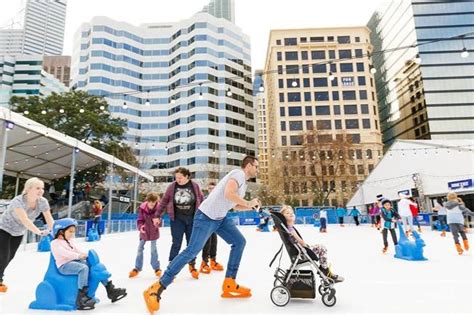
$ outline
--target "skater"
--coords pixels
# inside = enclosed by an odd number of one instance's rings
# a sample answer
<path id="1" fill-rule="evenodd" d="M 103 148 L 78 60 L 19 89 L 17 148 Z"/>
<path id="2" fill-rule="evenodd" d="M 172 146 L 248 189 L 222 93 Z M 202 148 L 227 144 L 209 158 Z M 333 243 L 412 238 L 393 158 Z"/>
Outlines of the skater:
<path id="1" fill-rule="evenodd" d="M 464 206 L 464 204 L 454 191 L 447 194 L 447 201 L 445 205 L 447 212 L 447 221 L 454 240 L 456 249 L 459 255 L 463 254 L 464 250 L 469 250 L 469 246 L 468 239 L 466 235 L 464 223 L 464 215 L 474 216 L 474 213 Z M 464 249 L 461 246 L 459 240 L 459 233 L 463 241 Z"/>
<path id="2" fill-rule="evenodd" d="M 354 206 L 350 213 L 350 216 L 352 216 L 357 227 L 358 225 L 359 227 L 360 222 L 359 224 L 359 219 L 360 211 Z"/>
<path id="3" fill-rule="evenodd" d="M 12 199 L 7 209 L 0 217 L 0 292 L 7 292 L 8 288 L 3 282 L 4 271 L 7 267 L 14 257 L 21 243 L 27 229 L 38 235 L 45 236 L 49 234 L 54 222 L 47 199 L 43 197 L 44 191 L 44 182 L 34 176 L 26 181 L 22 194 Z M 33 224 L 33 220 L 41 213 L 42 213 L 47 223 L 49 230 L 41 230 Z"/>
<path id="4" fill-rule="evenodd" d="M 346 209 L 341 205 L 340 204 L 336 210 L 336 215 L 337 213 L 339 223 L 341 227 L 344 227 L 344 216 L 346 216 Z"/>
<path id="5" fill-rule="evenodd" d="M 223 266 L 216 261 L 217 251 L 217 234 L 213 232 L 211 236 L 207 241 L 202 251 L 202 261 L 200 271 L 202 273 L 209 274 L 213 270 L 218 271 L 222 271 L 224 270 Z M 216 185 L 214 182 L 208 183 L 208 195 L 213 191 Z M 209 258 L 210 260 L 210 267 L 209 264 Z"/>
<path id="6" fill-rule="evenodd" d="M 88 290 L 88 285 L 89 267 L 87 261 L 87 254 L 80 250 L 73 241 L 76 232 L 77 224 L 76 220 L 68 218 L 55 221 L 53 228 L 53 235 L 54 239 L 51 243 L 51 252 L 55 260 L 56 265 L 60 274 L 67 275 L 78 275 L 78 291 L 76 301 L 77 310 L 87 310 L 94 309 L 95 304 L 95 300 L 87 296 Z M 107 292 L 107 296 L 113 303 L 123 298 L 127 295 L 126 290 L 122 288 L 115 288 L 111 280 L 102 282 Z"/>
<path id="7" fill-rule="evenodd" d="M 159 218 L 165 210 L 165 208 L 170 218 L 170 224 L 172 239 L 172 244 L 170 249 L 169 260 L 170 263 L 178 254 L 181 248 L 183 236 L 186 235 L 186 241 L 188 245 L 192 236 L 193 224 L 195 213 L 203 201 L 204 197 L 198 184 L 190 179 L 191 174 L 189 170 L 183 167 L 178 167 L 174 173 L 176 181 L 169 185 L 164 195 L 159 204 L 157 215 Z M 188 262 L 189 271 L 194 279 L 199 279 L 199 273 L 195 265 L 196 261 L 195 257 Z"/>
<path id="8" fill-rule="evenodd" d="M 442 198 L 438 198 L 435 202 L 435 207 L 432 209 L 437 212 L 438 216 L 438 220 L 442 230 L 440 235 L 441 237 L 445 237 L 446 236 L 447 224 L 447 210 L 445 206 L 445 202 Z"/>
<path id="9" fill-rule="evenodd" d="M 404 225 L 404 229 L 407 236 L 409 236 L 411 232 L 412 230 L 413 232 L 413 217 L 410 208 L 411 205 L 417 205 L 408 199 L 408 196 L 402 193 L 399 194 L 400 200 L 398 203 L 398 213 L 401 217 L 402 222 Z"/>
<path id="10" fill-rule="evenodd" d="M 263 209 L 260 209 L 257 211 L 259 219 L 259 224 L 256 230 L 256 231 L 260 232 L 263 231 L 268 228 L 270 217 L 267 216 L 263 211 Z"/>
<path id="11" fill-rule="evenodd" d="M 160 278 L 161 274 L 160 263 L 158 255 L 156 243 L 159 236 L 159 220 L 155 220 L 158 209 L 159 197 L 155 192 L 149 192 L 146 197 L 145 201 L 138 207 L 137 227 L 139 231 L 139 244 L 135 262 L 135 266 L 129 274 L 130 278 L 136 277 L 142 270 L 143 266 L 143 261 L 145 242 L 150 241 L 150 248 L 151 258 L 150 262 L 156 276 Z"/>
<path id="12" fill-rule="evenodd" d="M 344 281 L 344 278 L 335 274 L 333 274 L 330 270 L 327 259 L 327 251 L 326 247 L 321 244 L 316 244 L 312 246 L 308 246 L 303 239 L 299 236 L 294 227 L 295 221 L 295 216 L 294 211 L 292 207 L 288 205 L 283 205 L 281 211 L 286 220 L 287 225 L 288 229 L 291 234 L 291 238 L 294 243 L 298 243 L 302 246 L 311 250 L 319 259 L 320 269 L 326 276 L 330 278 L 336 282 L 340 282 Z"/>
<path id="13" fill-rule="evenodd" d="M 418 205 L 413 197 L 410 197 L 409 200 L 413 203 L 411 204 L 410 205 L 410 210 L 412 214 L 413 218 L 413 223 L 417 225 L 417 230 L 420 234 L 422 232 L 420 224 L 418 220 L 418 217 L 419 209 Z"/>
<path id="14" fill-rule="evenodd" d="M 382 229 L 384 247 L 383 249 L 383 253 L 386 253 L 388 247 L 387 234 L 389 230 L 395 247 L 398 243 L 397 238 L 395 230 L 395 225 L 396 221 L 401 219 L 398 213 L 392 209 L 392 203 L 389 199 L 385 199 L 381 201 L 382 209 L 381 214 L 384 221 L 383 231 Z"/>
<path id="15" fill-rule="evenodd" d="M 99 236 L 99 239 L 101 236 L 101 232 L 99 228 L 99 225 L 101 218 L 103 210 L 103 206 L 100 200 L 94 200 L 94 203 L 92 208 L 93 222 L 93 228 L 95 228 Z"/>
<path id="16" fill-rule="evenodd" d="M 320 210 L 319 218 L 320 222 L 320 232 L 323 233 L 327 233 L 327 212 L 324 208 Z"/>
<path id="17" fill-rule="evenodd" d="M 161 294 L 172 282 L 174 278 L 180 271 L 204 246 L 211 234 L 215 232 L 229 244 L 232 245 L 226 271 L 225 279 L 223 283 L 221 297 L 227 298 L 236 297 L 251 297 L 251 289 L 237 284 L 235 280 L 239 267 L 246 241 L 232 219 L 227 214 L 231 208 L 237 211 L 261 207 L 260 201 L 256 198 L 249 201 L 243 199 L 247 186 L 246 181 L 257 176 L 258 160 L 254 157 L 248 156 L 243 159 L 240 169 L 235 169 L 228 173 L 217 185 L 213 191 L 199 207 L 194 218 L 193 233 L 187 248 L 179 254 L 175 258 L 167 268 L 160 280 L 156 282 L 143 293 L 148 312 L 152 313 L 159 310 Z"/>

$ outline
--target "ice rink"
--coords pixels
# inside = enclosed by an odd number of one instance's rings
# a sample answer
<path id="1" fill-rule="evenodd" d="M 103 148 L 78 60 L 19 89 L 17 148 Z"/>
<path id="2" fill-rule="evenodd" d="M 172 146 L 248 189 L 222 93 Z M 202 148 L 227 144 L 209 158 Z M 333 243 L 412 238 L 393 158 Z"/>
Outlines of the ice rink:
<path id="1" fill-rule="evenodd" d="M 327 234 L 321 234 L 313 226 L 296 226 L 308 244 L 323 243 L 328 249 L 329 260 L 334 272 L 345 277 L 346 281 L 336 286 L 337 304 L 331 308 L 324 306 L 318 294 L 316 299 L 292 300 L 286 307 L 277 307 L 270 300 L 270 292 L 273 286 L 273 274 L 277 264 L 269 268 L 269 262 L 281 245 L 277 232 L 256 232 L 254 226 L 239 227 L 248 240 L 237 280 L 241 284 L 252 288 L 253 296 L 248 299 L 222 299 L 220 295 L 224 272 L 213 272 L 209 275 L 201 274 L 199 280 L 192 279 L 186 267 L 178 276 L 175 281 L 162 295 L 160 314 L 178 313 L 199 314 L 212 313 L 216 314 L 247 313 L 257 314 L 270 313 L 274 314 L 363 313 L 473 313 L 473 270 L 472 250 L 458 257 L 450 233 L 444 238 L 425 228 L 421 237 L 426 241 L 425 254 L 429 261 L 413 262 L 393 258 L 394 249 L 391 243 L 388 254 L 382 255 L 382 236 L 377 230 L 366 226 L 357 227 L 350 225 L 342 228 L 331 224 Z M 79 245 L 85 249 L 92 248 L 98 252 L 102 261 L 112 274 L 112 279 L 116 285 L 127 288 L 128 296 L 112 305 L 107 298 L 103 287 L 99 287 L 97 295 L 101 301 L 93 311 L 81 311 L 80 314 L 148 314 L 142 296 L 142 291 L 156 279 L 149 263 L 149 249 L 146 245 L 144 270 L 137 278 L 129 279 L 127 274 L 134 266 L 138 237 L 136 232 L 104 236 L 100 242 L 87 243 L 78 238 Z M 6 294 L 0 294 L 0 314 L 62 314 L 60 312 L 29 310 L 28 305 L 33 300 L 37 284 L 41 282 L 48 264 L 50 253 L 37 253 L 35 249 L 21 247 L 16 256 L 6 271 L 4 282 L 10 288 Z M 162 269 L 166 268 L 171 241 L 170 228 L 162 228 L 158 246 Z M 218 261 L 225 265 L 228 257 L 229 246 L 219 238 L 218 251 Z M 282 265 L 285 269 L 289 266 L 287 255 L 284 251 Z M 199 256 L 198 265 L 202 262 Z"/>

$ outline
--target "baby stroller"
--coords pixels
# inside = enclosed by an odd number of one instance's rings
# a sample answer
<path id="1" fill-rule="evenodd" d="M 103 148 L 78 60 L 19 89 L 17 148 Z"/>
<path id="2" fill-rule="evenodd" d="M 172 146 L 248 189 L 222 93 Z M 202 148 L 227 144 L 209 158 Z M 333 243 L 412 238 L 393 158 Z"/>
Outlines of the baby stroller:
<path id="1" fill-rule="evenodd" d="M 328 307 L 333 307 L 336 303 L 336 291 L 334 288 L 335 281 L 326 275 L 320 270 L 317 257 L 311 249 L 304 247 L 297 243 L 293 243 L 290 239 L 290 234 L 287 228 L 285 217 L 281 213 L 272 211 L 270 214 L 280 235 L 283 245 L 275 255 L 270 264 L 270 268 L 280 253 L 279 264 L 274 275 L 274 287 L 271 292 L 270 296 L 273 303 L 277 306 L 283 307 L 288 304 L 291 298 L 316 298 L 316 287 L 315 274 L 319 275 L 320 283 L 318 290 L 322 297 L 322 303 Z M 280 268 L 282 251 L 284 245 L 290 257 L 291 263 L 290 269 L 285 270 Z M 303 269 L 308 266 L 310 269 Z"/>

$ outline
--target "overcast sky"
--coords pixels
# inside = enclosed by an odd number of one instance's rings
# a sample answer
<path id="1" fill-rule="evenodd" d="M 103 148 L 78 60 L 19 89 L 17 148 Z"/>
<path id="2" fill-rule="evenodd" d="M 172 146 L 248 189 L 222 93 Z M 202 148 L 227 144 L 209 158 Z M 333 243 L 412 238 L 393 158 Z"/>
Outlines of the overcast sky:
<path id="1" fill-rule="evenodd" d="M 269 33 L 271 29 L 301 28 L 365 25 L 376 8 L 388 0 L 235 0 L 236 12 L 236 23 L 245 33 L 251 37 L 252 55 L 252 65 L 255 70 L 264 66 Z M 64 46 L 64 55 L 72 54 L 73 35 L 81 23 L 89 21 L 94 16 L 105 16 L 135 25 L 148 22 L 173 22 L 189 18 L 210 1 L 207 0 L 68 0 Z M 16 22 L 23 22 L 21 9 L 25 7 L 26 0 L 0 0 L 0 28 L 4 28 L 11 23 L 12 19 Z M 20 27 L 19 23 L 15 23 L 15 28 Z"/>

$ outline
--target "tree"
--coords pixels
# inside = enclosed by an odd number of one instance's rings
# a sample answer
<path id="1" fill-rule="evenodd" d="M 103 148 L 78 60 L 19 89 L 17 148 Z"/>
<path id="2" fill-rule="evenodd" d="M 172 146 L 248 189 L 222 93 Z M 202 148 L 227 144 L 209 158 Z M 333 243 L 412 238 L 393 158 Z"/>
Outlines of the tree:
<path id="1" fill-rule="evenodd" d="M 343 133 L 337 134 L 335 140 L 331 134 L 325 134 L 311 131 L 300 135 L 298 146 L 284 148 L 278 152 L 272 154 L 270 171 L 268 192 L 280 202 L 291 204 L 299 203 L 298 199 L 312 201 L 313 205 L 328 205 L 329 198 L 334 199 L 341 203 L 349 197 L 349 193 L 355 188 L 358 178 L 355 171 L 354 158 L 357 145 L 353 143 L 350 137 Z"/>
<path id="2" fill-rule="evenodd" d="M 54 93 L 42 99 L 36 96 L 26 98 L 13 96 L 10 100 L 11 108 L 38 123 L 77 139 L 81 140 L 92 146 L 134 166 L 138 166 L 138 162 L 131 148 L 121 142 L 125 132 L 126 120 L 111 117 L 106 100 L 101 97 L 90 95 L 83 91 L 73 91 L 60 94 Z M 108 165 L 104 163 L 86 171 L 78 172 L 77 182 L 86 181 L 94 183 L 104 180 Z M 126 176 L 121 169 L 115 170 L 118 175 Z"/>

